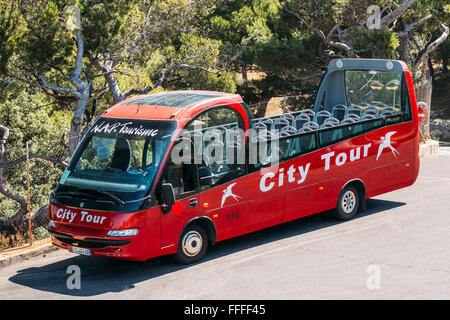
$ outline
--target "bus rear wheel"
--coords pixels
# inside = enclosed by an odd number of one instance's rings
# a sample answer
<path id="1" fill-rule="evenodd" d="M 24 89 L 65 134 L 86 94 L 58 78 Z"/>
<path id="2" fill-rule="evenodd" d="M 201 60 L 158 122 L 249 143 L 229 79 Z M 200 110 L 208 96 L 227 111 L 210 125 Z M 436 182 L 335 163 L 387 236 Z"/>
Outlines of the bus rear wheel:
<path id="1" fill-rule="evenodd" d="M 202 259 L 206 253 L 208 246 L 208 239 L 207 234 L 203 228 L 200 225 L 194 224 L 187 227 L 183 232 L 180 238 L 177 251 L 175 255 L 175 259 L 179 262 L 183 264 L 188 264 L 196 262 Z"/>
<path id="2" fill-rule="evenodd" d="M 337 206 L 335 212 L 335 216 L 339 219 L 344 220 L 348 220 L 352 218 L 357 214 L 359 207 L 360 200 L 360 196 L 358 191 L 355 187 L 351 186 L 346 186 L 341 192 L 339 196 Z"/>

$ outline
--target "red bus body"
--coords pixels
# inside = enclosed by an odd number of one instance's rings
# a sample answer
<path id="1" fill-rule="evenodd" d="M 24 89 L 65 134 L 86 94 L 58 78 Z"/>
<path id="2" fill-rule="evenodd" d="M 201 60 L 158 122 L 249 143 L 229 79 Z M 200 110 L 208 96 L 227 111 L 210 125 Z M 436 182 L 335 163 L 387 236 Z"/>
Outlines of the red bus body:
<path id="1" fill-rule="evenodd" d="M 407 86 L 412 117 L 410 121 L 385 126 L 327 146 L 254 172 L 249 172 L 238 178 L 212 188 L 199 192 L 195 196 L 177 201 L 169 214 L 163 214 L 163 205 L 157 205 L 141 211 L 131 212 L 111 212 L 66 206 L 50 203 L 49 216 L 53 223 L 49 228 L 55 246 L 69 250 L 73 247 L 88 248 L 91 256 L 103 256 L 133 260 L 144 260 L 158 256 L 176 253 L 183 229 L 193 221 L 202 221 L 208 229 L 208 235 L 213 243 L 327 210 L 336 208 L 340 191 L 350 183 L 358 187 L 364 199 L 409 186 L 415 182 L 420 167 L 418 116 L 416 101 L 411 76 L 404 62 L 394 61 L 402 67 Z M 235 94 L 218 94 L 217 98 L 207 99 L 180 109 L 171 107 L 139 105 L 139 113 L 133 105 L 120 106 L 123 102 L 107 110 L 101 117 L 176 120 L 178 129 L 182 129 L 190 120 L 203 111 L 216 106 L 225 105 L 237 111 L 244 121 L 245 129 L 250 128 L 250 122 L 241 97 Z M 114 237 L 107 236 L 109 230 L 140 229 L 136 236 Z M 379 156 L 380 145 L 387 133 L 395 131 L 390 141 L 397 154 L 386 147 Z M 238 198 L 228 197 L 223 204 L 224 191 L 232 184 L 232 192 Z M 193 208 L 188 202 L 195 197 L 199 204 Z M 343 60 L 344 64 L 353 59 Z M 162 174 L 160 169 L 156 179 Z"/>

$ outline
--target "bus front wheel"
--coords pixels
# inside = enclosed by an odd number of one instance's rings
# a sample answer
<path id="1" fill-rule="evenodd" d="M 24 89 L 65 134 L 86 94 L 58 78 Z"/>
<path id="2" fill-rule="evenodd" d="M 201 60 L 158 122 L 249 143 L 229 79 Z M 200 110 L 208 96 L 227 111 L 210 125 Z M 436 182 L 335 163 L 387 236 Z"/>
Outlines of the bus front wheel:
<path id="1" fill-rule="evenodd" d="M 352 218 L 357 214 L 359 207 L 360 200 L 359 198 L 360 196 L 358 190 L 353 186 L 346 186 L 341 192 L 339 196 L 337 206 L 335 212 L 335 216 L 339 219 L 344 220 L 348 220 Z"/>
<path id="2" fill-rule="evenodd" d="M 208 246 L 208 239 L 207 234 L 201 226 L 196 224 L 192 224 L 187 227 L 183 232 L 180 238 L 177 251 L 175 255 L 175 259 L 179 262 L 183 264 L 188 264 L 196 262 L 202 259 L 206 253 Z"/>

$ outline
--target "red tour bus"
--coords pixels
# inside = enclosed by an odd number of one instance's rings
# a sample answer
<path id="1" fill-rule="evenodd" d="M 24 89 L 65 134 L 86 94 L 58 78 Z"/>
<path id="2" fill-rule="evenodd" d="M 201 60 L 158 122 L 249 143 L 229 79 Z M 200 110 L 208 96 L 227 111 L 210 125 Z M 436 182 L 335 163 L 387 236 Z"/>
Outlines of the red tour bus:
<path id="1" fill-rule="evenodd" d="M 216 242 L 331 209 L 339 219 L 349 220 L 365 207 L 366 199 L 413 184 L 419 172 L 419 123 L 424 117 L 423 109 L 418 113 L 411 75 L 403 61 L 363 59 L 344 59 L 331 61 L 318 89 L 314 108 L 268 117 L 255 119 L 239 95 L 207 91 L 189 91 L 167 92 L 130 98 L 109 108 L 88 128 L 51 198 L 49 211 L 50 221 L 49 229 L 54 245 L 78 254 L 136 260 L 143 260 L 172 253 L 181 263 L 191 263 L 200 260 L 206 253 L 208 246 Z"/>

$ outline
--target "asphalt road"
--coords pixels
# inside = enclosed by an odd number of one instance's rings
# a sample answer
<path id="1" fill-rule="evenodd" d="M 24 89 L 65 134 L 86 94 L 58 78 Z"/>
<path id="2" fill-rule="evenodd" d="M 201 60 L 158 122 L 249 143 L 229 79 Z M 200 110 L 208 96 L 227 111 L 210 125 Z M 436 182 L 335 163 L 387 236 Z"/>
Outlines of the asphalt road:
<path id="1" fill-rule="evenodd" d="M 338 222 L 323 213 L 219 243 L 210 250 L 205 261 L 189 266 L 180 266 L 170 257 L 162 257 L 143 262 L 129 262 L 79 256 L 60 250 L 0 269 L 0 299 L 205 299 L 436 299 L 450 299 L 450 145 L 441 146 L 439 155 L 423 157 L 419 177 L 413 186 L 368 200 L 368 210 L 349 222 Z M 66 271 L 72 264 L 80 267 L 80 289 L 68 289 L 67 281 L 70 276 Z"/>

